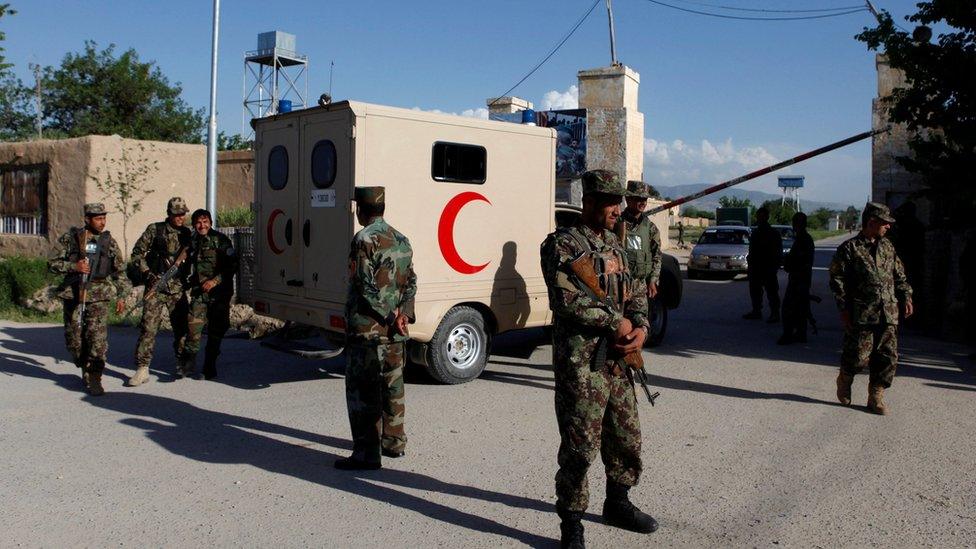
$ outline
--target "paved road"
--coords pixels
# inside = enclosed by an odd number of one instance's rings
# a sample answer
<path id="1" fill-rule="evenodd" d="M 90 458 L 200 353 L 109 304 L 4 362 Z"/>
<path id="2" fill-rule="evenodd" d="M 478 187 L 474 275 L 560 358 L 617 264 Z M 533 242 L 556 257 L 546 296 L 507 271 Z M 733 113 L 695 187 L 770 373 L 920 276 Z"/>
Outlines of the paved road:
<path id="1" fill-rule="evenodd" d="M 462 547 L 555 546 L 558 534 L 552 488 L 557 440 L 552 399 L 551 351 L 538 330 L 501 337 L 488 371 L 478 381 L 455 387 L 438 386 L 416 371 L 407 376 L 408 457 L 385 462 L 383 471 L 355 474 L 335 472 L 331 461 L 349 451 L 340 360 L 319 363 L 286 357 L 245 340 L 226 341 L 222 383 L 171 379 L 169 340 L 161 337 L 152 384 L 136 389 L 122 388 L 136 334 L 130 329 L 113 329 L 106 397 L 85 397 L 75 369 L 67 360 L 58 326 L 6 324 L 0 325 L 0 523 L 3 546 L 265 546 L 388 547 L 392 545 Z M 828 300 L 815 308 L 822 329 L 806 346 L 776 347 L 777 327 L 738 319 L 748 306 L 745 281 L 687 281 L 684 305 L 674 313 L 666 345 L 648 355 L 653 382 L 663 393 L 656 408 L 642 404 L 646 474 L 633 496 L 663 524 L 650 538 L 609 528 L 598 521 L 604 483 L 598 466 L 591 474 L 594 497 L 586 529 L 592 547 L 632 547 L 656 543 L 671 546 L 976 546 L 976 490 L 972 476 L 976 442 L 976 376 L 963 348 L 917 337 L 904 337 L 899 375 L 888 399 L 894 415 L 882 418 L 865 413 L 866 378 L 855 382 L 856 408 L 840 408 L 833 395 L 840 331 Z M 832 250 L 817 250 L 816 291 L 826 297 L 824 269 Z"/>

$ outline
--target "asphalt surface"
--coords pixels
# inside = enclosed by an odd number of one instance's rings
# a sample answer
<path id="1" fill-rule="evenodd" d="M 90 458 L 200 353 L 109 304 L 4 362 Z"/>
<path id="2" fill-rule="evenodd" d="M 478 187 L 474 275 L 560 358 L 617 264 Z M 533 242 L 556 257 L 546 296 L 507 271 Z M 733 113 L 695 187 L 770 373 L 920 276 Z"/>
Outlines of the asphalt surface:
<path id="1" fill-rule="evenodd" d="M 439 386 L 414 369 L 407 375 L 407 457 L 385 461 L 383 470 L 356 474 L 333 470 L 331 462 L 350 451 L 340 357 L 323 363 L 293 358 L 238 338 L 225 341 L 219 382 L 172 379 L 171 337 L 160 336 L 151 384 L 126 389 L 136 334 L 132 328 L 112 328 L 105 397 L 86 397 L 57 325 L 0 324 L 0 547 L 53 547 L 60 546 L 435 547 L 558 546 L 558 520 L 554 512 L 553 478 L 558 437 L 553 411 L 551 350 L 541 329 L 500 336 L 490 366 L 479 380 L 460 386 Z M 841 331 L 830 299 L 813 307 L 821 330 L 804 345 L 777 347 L 778 326 L 739 318 L 748 309 L 747 282 L 740 280 L 686 281 L 683 305 L 673 313 L 665 345 L 646 354 L 652 382 L 662 393 L 655 408 L 641 401 L 645 474 L 631 498 L 661 522 L 660 531 L 647 537 L 607 527 L 599 519 L 604 483 L 600 461 L 591 469 L 591 507 L 584 526 L 590 547 L 689 546 L 907 547 L 912 546 L 976 546 L 976 413 L 976 375 L 963 347 L 903 333 L 898 377 L 886 397 L 893 414 L 883 418 L 865 412 L 867 376 L 856 378 L 854 408 L 841 407 L 833 397 Z M 825 268 L 833 249 L 819 248 L 814 292 L 827 298 Z"/>

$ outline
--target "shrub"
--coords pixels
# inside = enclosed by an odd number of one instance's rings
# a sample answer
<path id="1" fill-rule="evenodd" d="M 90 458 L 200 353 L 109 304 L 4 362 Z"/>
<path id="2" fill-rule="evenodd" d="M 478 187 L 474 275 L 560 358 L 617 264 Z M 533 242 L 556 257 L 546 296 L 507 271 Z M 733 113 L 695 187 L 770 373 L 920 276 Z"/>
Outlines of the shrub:
<path id="1" fill-rule="evenodd" d="M 219 210 L 217 216 L 217 225 L 220 227 L 249 227 L 253 226 L 255 217 L 253 212 L 250 207 L 246 206 L 231 208 Z"/>
<path id="2" fill-rule="evenodd" d="M 21 298 L 30 297 L 38 290 L 56 282 L 57 277 L 47 271 L 47 261 L 39 258 L 19 257 L 13 257 L 0 261 L 0 309 L 8 309 L 16 305 Z"/>

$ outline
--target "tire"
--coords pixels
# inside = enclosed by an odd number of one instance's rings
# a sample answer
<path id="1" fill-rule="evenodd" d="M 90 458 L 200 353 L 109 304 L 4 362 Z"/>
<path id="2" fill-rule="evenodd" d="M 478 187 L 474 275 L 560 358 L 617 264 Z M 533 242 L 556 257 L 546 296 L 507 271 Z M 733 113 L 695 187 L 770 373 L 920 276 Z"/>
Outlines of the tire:
<path id="1" fill-rule="evenodd" d="M 485 320 L 479 312 L 472 308 L 464 306 L 455 306 L 449 310 L 440 323 L 428 345 L 427 352 L 427 369 L 431 376 L 438 381 L 447 384 L 458 384 L 470 381 L 478 377 L 486 367 L 490 337 L 485 328 Z"/>
<path id="2" fill-rule="evenodd" d="M 647 347 L 656 347 L 661 344 L 666 334 L 668 323 L 668 309 L 661 300 L 656 298 L 649 302 L 649 315 L 650 328 L 647 340 L 644 345 Z"/>

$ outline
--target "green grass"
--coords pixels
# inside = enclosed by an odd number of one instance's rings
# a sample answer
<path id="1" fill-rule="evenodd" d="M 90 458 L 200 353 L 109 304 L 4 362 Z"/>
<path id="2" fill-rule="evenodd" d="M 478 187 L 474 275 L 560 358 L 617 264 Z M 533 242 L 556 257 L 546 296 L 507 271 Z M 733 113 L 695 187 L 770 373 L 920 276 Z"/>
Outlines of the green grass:
<path id="1" fill-rule="evenodd" d="M 62 314 L 61 310 L 50 313 L 43 313 L 15 306 L 0 309 L 0 320 L 22 323 L 57 323 L 59 324 L 63 322 Z"/>
<path id="2" fill-rule="evenodd" d="M 840 230 L 832 231 L 824 229 L 812 229 L 808 231 L 813 239 L 815 241 L 847 233 L 847 230 Z"/>
<path id="3" fill-rule="evenodd" d="M 254 223 L 254 213 L 249 206 L 242 206 L 242 207 L 223 209 L 218 211 L 217 218 L 218 227 L 251 227 Z"/>

